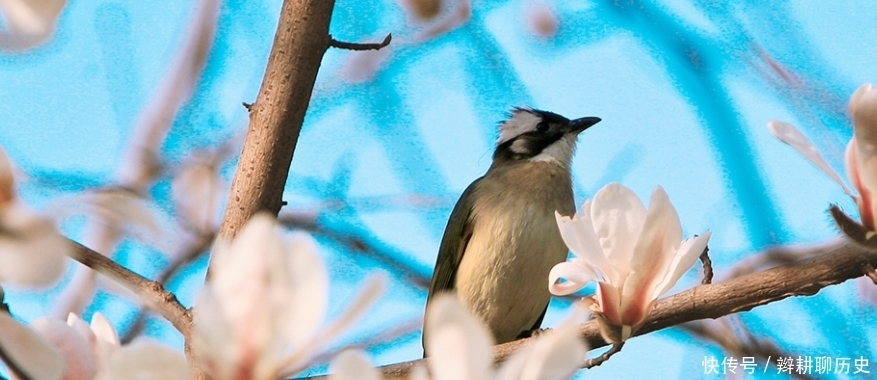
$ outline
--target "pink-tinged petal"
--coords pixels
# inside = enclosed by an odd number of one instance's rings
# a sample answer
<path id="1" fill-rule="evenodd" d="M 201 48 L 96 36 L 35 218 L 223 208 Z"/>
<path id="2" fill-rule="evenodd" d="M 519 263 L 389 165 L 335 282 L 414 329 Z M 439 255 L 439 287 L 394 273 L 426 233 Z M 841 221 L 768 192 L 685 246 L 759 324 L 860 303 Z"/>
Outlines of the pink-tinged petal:
<path id="1" fill-rule="evenodd" d="M 64 373 L 60 378 L 64 380 L 92 380 L 97 372 L 97 366 L 93 356 L 93 352 L 86 339 L 81 336 L 77 330 L 60 320 L 52 318 L 39 318 L 30 324 L 31 329 L 43 336 L 63 357 L 61 364 Z M 31 378 L 40 378 L 38 375 Z"/>
<path id="2" fill-rule="evenodd" d="M 108 366 L 99 372 L 95 380 L 113 380 L 126 379 L 149 380 L 188 380 L 192 378 L 191 369 L 182 353 L 156 342 L 145 339 L 139 339 L 125 346 L 118 352 L 112 356 Z"/>
<path id="3" fill-rule="evenodd" d="M 608 321 L 616 325 L 622 325 L 621 295 L 621 289 L 611 284 L 604 282 L 599 282 L 595 296 L 601 312 Z"/>
<path id="4" fill-rule="evenodd" d="M 591 281 L 598 281 L 599 278 L 593 268 L 583 260 L 579 259 L 574 259 L 570 261 L 556 264 L 551 270 L 549 274 L 549 290 L 553 295 L 562 296 L 571 294 L 583 288 Z M 562 279 L 566 281 L 563 282 L 557 282 Z"/>
<path id="5" fill-rule="evenodd" d="M 858 149 L 855 138 L 850 140 L 845 153 L 845 163 L 848 175 L 853 186 L 859 192 L 860 196 L 854 198 L 857 204 L 863 224 L 871 231 L 875 231 L 875 224 L 868 222 L 874 220 L 874 215 L 868 205 L 873 203 L 874 195 L 864 186 L 859 167 Z"/>
<path id="6" fill-rule="evenodd" d="M 656 287 L 654 292 L 650 298 L 654 300 L 657 299 L 672 288 L 683 274 L 693 266 L 705 249 L 711 236 L 711 232 L 707 231 L 696 237 L 685 240 L 682 245 L 678 250 L 669 268 L 661 282 Z"/>
<path id="7" fill-rule="evenodd" d="M 330 374 L 327 379 L 331 380 L 378 380 L 382 378 L 381 374 L 373 366 L 365 354 L 358 350 L 345 350 L 335 357 L 332 361 L 329 367 Z"/>
<path id="8" fill-rule="evenodd" d="M 492 371 L 494 342 L 492 336 L 484 325 L 473 315 L 465 309 L 459 299 L 452 293 L 438 294 L 429 302 L 425 318 L 425 328 L 427 335 L 425 343 L 434 380 L 483 379 L 488 379 Z"/>
<path id="9" fill-rule="evenodd" d="M 0 207 L 0 281 L 10 281 L 22 286 L 39 287 L 50 285 L 59 279 L 66 267 L 66 255 L 70 247 L 66 240 L 58 231 L 53 221 L 32 211 L 25 205 L 19 201 L 15 201 L 4 207 Z"/>
<path id="10" fill-rule="evenodd" d="M 579 369 L 587 353 L 587 348 L 577 332 L 578 326 L 586 309 L 582 303 L 573 308 L 573 313 L 563 322 L 558 326 L 535 337 L 532 342 L 519 350 L 500 367 L 495 380 L 526 380 L 549 379 L 567 379 Z"/>
<path id="11" fill-rule="evenodd" d="M 95 344 L 93 348 L 95 352 L 95 357 L 100 368 L 108 364 L 111 356 L 120 349 L 121 345 L 115 329 L 109 321 L 101 313 L 97 312 L 92 316 L 90 327 L 96 338 Z"/>
<path id="12" fill-rule="evenodd" d="M 606 256 L 621 278 L 626 277 L 630 270 L 630 265 L 635 245 L 642 229 L 646 213 L 646 209 L 633 191 L 619 183 L 610 183 L 602 188 L 595 196 L 590 210 L 595 232 Z"/>
<path id="13" fill-rule="evenodd" d="M 281 361 L 279 365 L 281 377 L 289 377 L 300 371 L 310 358 L 321 350 L 323 346 L 337 338 L 341 333 L 345 331 L 365 313 L 376 301 L 383 292 L 386 286 L 387 278 L 383 275 L 379 274 L 370 276 L 366 281 L 360 292 L 354 296 L 347 308 L 334 320 L 308 341 L 295 348 L 296 350 Z"/>
<path id="14" fill-rule="evenodd" d="M 799 129 L 788 123 L 775 120 L 773 120 L 768 123 L 768 129 L 776 138 L 790 146 L 805 158 L 821 170 L 841 187 L 848 196 L 855 197 L 849 188 L 843 182 L 839 174 L 830 167 L 816 147 Z"/>
<path id="15" fill-rule="evenodd" d="M 624 325 L 634 326 L 648 313 L 647 306 L 653 299 L 654 290 L 663 279 L 669 270 L 682 239 L 681 225 L 679 218 L 666 193 L 659 185 L 653 193 L 641 236 L 637 243 L 631 265 L 631 274 L 624 285 L 621 305 Z"/>
<path id="16" fill-rule="evenodd" d="M 602 273 L 608 277 L 616 277 L 617 273 L 615 269 L 608 261 L 594 229 L 593 223 L 590 216 L 590 211 L 592 200 L 587 200 L 582 208 L 582 213 L 577 214 L 572 217 L 563 216 L 555 211 L 556 220 L 561 236 L 568 247 L 574 254 L 588 263 L 592 266 L 599 268 Z"/>
<path id="17" fill-rule="evenodd" d="M 860 193 L 859 206 L 862 222 L 870 231 L 874 231 L 877 224 L 877 204 L 875 204 L 875 193 L 877 193 L 877 87 L 870 84 L 865 84 L 858 89 L 851 98 L 849 108 L 853 119 L 854 129 L 854 138 L 856 146 L 852 155 L 856 162 L 855 171 L 849 173 Z"/>

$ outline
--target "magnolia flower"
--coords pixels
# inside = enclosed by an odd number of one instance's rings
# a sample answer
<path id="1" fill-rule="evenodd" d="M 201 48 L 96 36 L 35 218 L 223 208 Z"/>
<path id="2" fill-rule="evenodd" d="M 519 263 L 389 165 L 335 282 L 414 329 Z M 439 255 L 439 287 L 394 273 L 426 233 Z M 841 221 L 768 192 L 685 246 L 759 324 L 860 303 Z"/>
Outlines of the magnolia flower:
<path id="1" fill-rule="evenodd" d="M 768 126 L 769 131 L 780 140 L 792 147 L 837 183 L 856 203 L 859 210 L 861 221 L 867 232 L 864 238 L 868 239 L 877 232 L 877 204 L 874 199 L 877 194 L 877 87 L 871 84 L 863 84 L 852 96 L 849 103 L 849 110 L 853 120 L 854 134 L 847 146 L 845 157 L 846 170 L 852 184 L 858 193 L 854 194 L 843 182 L 841 178 L 828 164 L 814 145 L 802 132 L 792 125 L 781 121 L 769 121 Z"/>
<path id="2" fill-rule="evenodd" d="M 567 295 L 578 291 L 591 281 L 597 281 L 596 295 L 585 299 L 599 320 L 603 338 L 617 344 L 626 340 L 643 324 L 653 308 L 658 297 L 667 292 L 694 263 L 705 249 L 710 236 L 710 231 L 683 241 L 679 218 L 665 191 L 659 186 L 653 191 L 648 211 L 630 188 L 611 182 L 584 204 L 581 211 L 572 218 L 556 214 L 557 222 L 563 239 L 575 256 L 571 261 L 558 264 L 549 273 L 549 290 L 556 295 Z"/>
<path id="3" fill-rule="evenodd" d="M 383 281 L 370 281 L 348 311 L 327 327 L 321 328 L 326 314 L 328 295 L 328 275 L 311 236 L 302 233 L 285 236 L 274 218 L 266 214 L 256 214 L 230 243 L 217 241 L 211 260 L 211 276 L 198 296 L 194 313 L 193 350 L 201 368 L 215 380 L 238 379 L 271 380 L 289 376 L 304 368 L 323 343 L 330 340 L 352 322 L 377 297 Z"/>
<path id="4" fill-rule="evenodd" d="M 43 286 L 51 284 L 59 278 L 65 269 L 65 257 L 68 246 L 66 239 L 61 236 L 52 220 L 34 212 L 17 197 L 15 189 L 14 172 L 13 165 L 4 151 L 0 147 L 0 281 L 11 281 L 17 284 L 27 286 Z"/>
<path id="5" fill-rule="evenodd" d="M 58 16 L 66 3 L 66 0 L 0 0 L 0 15 L 3 19 L 6 30 L 0 32 L 0 49 L 22 50 L 34 47 L 46 41 L 53 34 Z"/>

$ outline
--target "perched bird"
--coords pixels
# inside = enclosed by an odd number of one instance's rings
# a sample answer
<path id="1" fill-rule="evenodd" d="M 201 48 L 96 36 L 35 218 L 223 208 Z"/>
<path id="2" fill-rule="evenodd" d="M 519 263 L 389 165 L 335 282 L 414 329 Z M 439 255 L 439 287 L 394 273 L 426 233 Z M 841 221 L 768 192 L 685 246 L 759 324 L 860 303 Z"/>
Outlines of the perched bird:
<path id="1" fill-rule="evenodd" d="M 571 120 L 552 112 L 526 108 L 514 108 L 509 119 L 501 124 L 492 164 L 486 174 L 468 186 L 453 209 L 443 236 L 429 290 L 427 304 L 439 292 L 454 291 L 465 305 L 488 326 L 498 344 L 528 336 L 540 326 L 550 299 L 547 280 L 552 266 L 567 259 L 568 249 L 561 238 L 555 219 L 555 211 L 570 216 L 575 213 L 570 167 L 578 134 L 601 120 L 595 116 Z M 428 338 L 424 332 L 424 350 Z"/>

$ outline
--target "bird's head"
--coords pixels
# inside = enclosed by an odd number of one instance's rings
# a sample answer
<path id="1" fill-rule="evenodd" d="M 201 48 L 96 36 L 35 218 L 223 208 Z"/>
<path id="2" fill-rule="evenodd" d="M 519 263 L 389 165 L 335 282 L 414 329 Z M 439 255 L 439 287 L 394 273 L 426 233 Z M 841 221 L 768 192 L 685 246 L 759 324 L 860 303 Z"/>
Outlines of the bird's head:
<path id="1" fill-rule="evenodd" d="M 563 166 L 569 166 L 573 155 L 578 134 L 602 120 L 597 117 L 587 117 L 571 120 L 552 112 L 528 108 L 514 108 L 511 113 L 510 117 L 500 125 L 500 132 L 493 158 L 494 163 L 506 163 L 524 161 L 543 161 L 550 162 Z"/>

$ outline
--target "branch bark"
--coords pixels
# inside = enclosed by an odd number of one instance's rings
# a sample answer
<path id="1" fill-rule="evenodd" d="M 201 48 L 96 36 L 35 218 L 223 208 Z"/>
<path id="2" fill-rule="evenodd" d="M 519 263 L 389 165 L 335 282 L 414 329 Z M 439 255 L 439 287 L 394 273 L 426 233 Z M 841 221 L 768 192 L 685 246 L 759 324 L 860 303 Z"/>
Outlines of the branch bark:
<path id="1" fill-rule="evenodd" d="M 189 338 L 192 325 L 191 313 L 181 304 L 174 294 L 166 290 L 160 283 L 148 279 L 120 265 L 111 259 L 72 240 L 68 240 L 71 247 L 70 257 L 95 271 L 112 279 L 127 288 L 140 297 L 141 301 L 151 309 L 155 310 L 172 324 L 185 338 Z"/>
<path id="2" fill-rule="evenodd" d="M 727 315 L 747 311 L 759 306 L 794 296 L 807 296 L 816 294 L 825 287 L 863 276 L 865 266 L 877 266 L 877 252 L 867 250 L 859 246 L 849 243 L 823 254 L 788 264 L 713 284 L 701 285 L 659 301 L 644 326 L 634 334 L 638 336 L 686 322 L 703 319 L 714 319 Z M 608 345 L 601 336 L 595 320 L 581 324 L 579 332 L 591 349 Z M 383 373 L 388 378 L 405 377 L 414 367 L 425 365 L 422 359 L 383 367 Z M 528 343 L 532 337 L 495 346 L 495 362 L 501 362 Z"/>
<path id="3" fill-rule="evenodd" d="M 295 148 L 322 58 L 330 43 L 329 25 L 335 0 L 284 0 L 278 25 L 262 84 L 255 103 L 249 108 L 250 118 L 247 136 L 233 180 L 229 198 L 219 233 L 220 237 L 231 240 L 251 216 L 260 211 L 266 210 L 277 215 L 282 205 L 282 195 Z"/>

